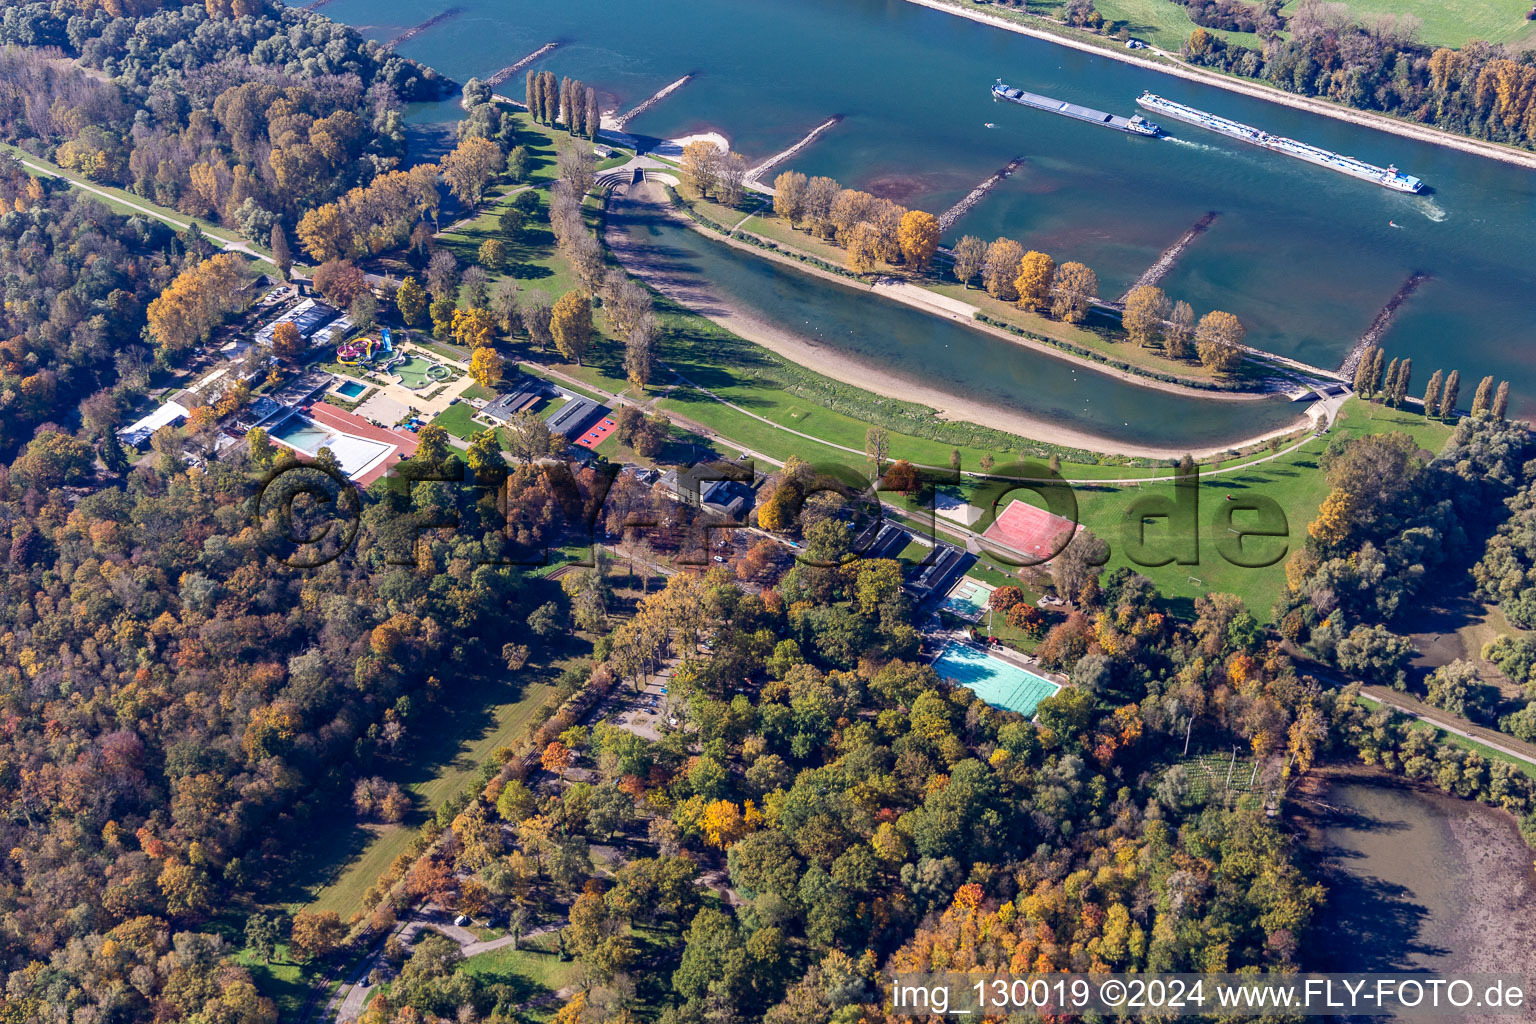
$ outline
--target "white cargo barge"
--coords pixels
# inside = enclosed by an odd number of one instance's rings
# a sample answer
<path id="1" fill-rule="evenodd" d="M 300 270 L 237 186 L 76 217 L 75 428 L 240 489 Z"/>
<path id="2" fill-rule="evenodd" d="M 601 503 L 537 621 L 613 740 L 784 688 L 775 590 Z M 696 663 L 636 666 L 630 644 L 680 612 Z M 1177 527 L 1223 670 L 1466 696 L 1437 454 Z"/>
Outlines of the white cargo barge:
<path id="1" fill-rule="evenodd" d="M 1259 129 L 1184 105 L 1147 92 L 1136 100 L 1140 106 L 1163 116 L 1186 122 L 1244 142 L 1281 153 L 1400 192 L 1417 193 L 1425 187 L 1419 178 L 1400 172 L 1394 165 L 1384 168 L 1285 137 L 1270 134 Z"/>

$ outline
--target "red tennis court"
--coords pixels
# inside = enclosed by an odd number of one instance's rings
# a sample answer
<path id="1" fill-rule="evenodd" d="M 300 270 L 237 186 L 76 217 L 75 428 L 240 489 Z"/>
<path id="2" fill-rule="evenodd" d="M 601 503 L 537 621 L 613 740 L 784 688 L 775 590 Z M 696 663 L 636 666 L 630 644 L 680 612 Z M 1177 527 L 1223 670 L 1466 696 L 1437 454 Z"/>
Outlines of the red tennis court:
<path id="1" fill-rule="evenodd" d="M 606 417 L 590 428 L 573 443 L 593 450 L 616 428 L 616 422 L 612 419 Z"/>
<path id="2" fill-rule="evenodd" d="M 998 516 L 995 522 L 983 532 L 983 537 L 1021 553 L 1043 560 L 1057 554 L 1080 525 L 1020 500 L 1013 500 Z"/>

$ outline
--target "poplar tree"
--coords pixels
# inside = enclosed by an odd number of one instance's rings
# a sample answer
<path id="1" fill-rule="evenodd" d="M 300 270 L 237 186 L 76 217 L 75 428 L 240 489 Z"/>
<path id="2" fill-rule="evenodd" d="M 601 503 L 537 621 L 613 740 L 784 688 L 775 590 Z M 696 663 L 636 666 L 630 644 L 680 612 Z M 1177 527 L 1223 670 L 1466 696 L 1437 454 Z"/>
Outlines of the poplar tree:
<path id="1" fill-rule="evenodd" d="M 557 115 L 558 95 L 558 85 L 552 71 L 545 71 L 540 73 L 541 103 L 543 122 L 552 126 Z"/>
<path id="2" fill-rule="evenodd" d="M 1390 404 L 1396 388 L 1399 360 L 1394 357 L 1389 364 L 1383 379 L 1380 398 L 1383 404 Z"/>
<path id="3" fill-rule="evenodd" d="M 526 76 L 526 104 L 530 118 L 536 122 L 540 120 L 541 90 L 537 71 L 529 70 Z"/>
<path id="4" fill-rule="evenodd" d="M 1437 412 L 1440 393 L 1442 388 L 1443 372 L 1437 369 L 1433 374 L 1429 381 L 1424 394 L 1423 405 L 1424 414 L 1426 418 L 1434 416 Z"/>
<path id="5" fill-rule="evenodd" d="M 1479 383 L 1475 393 L 1471 413 L 1475 416 L 1485 415 L 1490 411 L 1494 385 L 1494 378 L 1486 375 Z"/>
<path id="6" fill-rule="evenodd" d="M 290 277 L 293 262 L 292 255 L 285 233 L 281 225 L 275 223 L 272 228 L 269 246 L 272 252 L 273 259 L 283 280 L 287 281 Z"/>
<path id="7" fill-rule="evenodd" d="M 1372 360 L 1372 364 L 1368 380 L 1368 394 L 1374 395 L 1380 390 L 1383 380 L 1384 351 L 1379 348 L 1375 348 Z"/>
<path id="8" fill-rule="evenodd" d="M 1393 390 L 1392 401 L 1393 408 L 1401 408 L 1405 401 L 1408 390 L 1411 384 L 1412 363 L 1411 358 L 1405 358 L 1399 366 L 1397 379 Z"/>
<path id="9" fill-rule="evenodd" d="M 1459 370 L 1452 370 L 1446 380 L 1440 406 L 1440 418 L 1446 419 L 1455 415 L 1456 405 L 1459 395 Z"/>
<path id="10" fill-rule="evenodd" d="M 596 141 L 600 127 L 600 116 L 595 89 L 589 86 L 586 90 L 585 101 L 586 108 L 585 115 L 585 121 L 586 133 L 589 139 Z"/>
<path id="11" fill-rule="evenodd" d="M 568 77 L 562 77 L 560 85 L 561 108 L 560 118 L 569 133 L 573 127 L 573 115 L 571 99 L 573 88 L 573 81 Z"/>
<path id="12" fill-rule="evenodd" d="M 1371 365 L 1376 350 L 1375 346 L 1368 346 L 1362 353 L 1355 370 L 1353 384 L 1354 389 L 1357 395 L 1364 397 L 1368 395 Z"/>
<path id="13" fill-rule="evenodd" d="M 1495 394 L 1492 407 L 1492 415 L 1501 422 L 1505 418 L 1507 411 L 1509 391 L 1509 382 L 1505 380 L 1500 382 Z"/>

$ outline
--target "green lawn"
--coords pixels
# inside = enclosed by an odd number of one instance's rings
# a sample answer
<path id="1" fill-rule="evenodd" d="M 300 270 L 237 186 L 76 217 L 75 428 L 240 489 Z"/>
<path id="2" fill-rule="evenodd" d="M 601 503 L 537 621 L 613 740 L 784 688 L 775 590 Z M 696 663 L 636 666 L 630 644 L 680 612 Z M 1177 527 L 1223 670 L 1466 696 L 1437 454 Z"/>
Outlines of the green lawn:
<path id="1" fill-rule="evenodd" d="M 1203 472 L 1198 497 L 1198 562 L 1194 565 L 1139 566 L 1128 558 L 1126 539 L 1134 505 L 1141 497 L 1174 497 L 1175 487 L 1171 481 L 1142 486 L 1085 484 L 1074 487 L 1080 522 L 1112 548 L 1106 569 L 1128 566 L 1147 576 L 1183 615 L 1191 613 L 1195 597 L 1214 592 L 1229 592 L 1242 597 L 1254 615 L 1265 622 L 1284 585 L 1284 556 L 1305 542 L 1305 532 L 1329 488 L 1316 460 L 1334 435 L 1357 436 L 1394 430 L 1408 432 L 1422 446 L 1436 452 L 1449 437 L 1450 427 L 1411 413 L 1353 400 L 1347 404 L 1333 435 L 1312 440 L 1291 453 L 1238 472 L 1211 475 Z M 1232 564 L 1217 548 L 1227 538 L 1227 528 L 1217 520 L 1226 513 L 1227 497 L 1263 496 L 1275 500 L 1284 512 L 1286 536 L 1274 538 L 1253 538 L 1243 542 L 1244 553 L 1257 552 L 1276 558 L 1272 565 L 1252 569 Z M 1154 520 L 1145 525 L 1147 541 L 1154 552 L 1171 551 L 1167 520 Z M 1239 515 L 1232 520 L 1240 528 L 1257 523 L 1257 515 Z M 1043 507 L 1043 501 L 1028 491 L 1009 495 Z M 974 499 L 988 509 L 994 496 Z"/>
<path id="2" fill-rule="evenodd" d="M 435 425 L 441 426 L 451 434 L 463 440 L 468 440 L 471 436 L 484 430 L 483 426 L 473 421 L 474 408 L 465 402 L 459 401 L 450 406 L 431 421 Z"/>
<path id="3" fill-rule="evenodd" d="M 463 973 L 479 978 L 488 984 L 509 984 L 527 992 L 520 998 L 525 1001 L 577 984 L 581 971 L 580 965 L 573 961 L 561 961 L 556 953 L 557 943 L 554 933 L 547 933 L 520 944 L 519 950 L 505 947 L 467 959 L 460 969 Z"/>
<path id="4" fill-rule="evenodd" d="M 407 784 L 422 818 L 472 783 L 480 766 L 497 748 L 511 744 L 553 691 L 552 681 L 569 662 L 568 656 L 523 672 L 521 680 L 460 677 L 452 680 L 465 688 L 458 702 L 449 697 L 443 707 L 435 707 L 408 728 L 408 741 L 414 756 L 387 777 Z M 361 908 L 363 895 L 416 835 L 416 821 L 395 825 L 374 825 L 359 830 L 348 821 L 344 822 L 352 854 L 337 866 L 313 894 L 308 909 L 337 911 L 345 921 Z"/>
<path id="5" fill-rule="evenodd" d="M 1536 39 L 1536 31 L 1524 17 L 1532 5 L 1526 0 L 1343 0 L 1343 5 L 1358 17 L 1380 14 L 1412 15 L 1422 21 L 1422 29 L 1418 35 L 1420 41 L 1433 46 L 1461 47 L 1473 39 L 1528 46 Z M 1288 16 L 1301 0 L 1291 0 L 1283 10 Z M 1154 4 L 1160 0 L 1140 0 Z M 1106 3 L 1099 3 L 1099 9 L 1104 10 Z"/>

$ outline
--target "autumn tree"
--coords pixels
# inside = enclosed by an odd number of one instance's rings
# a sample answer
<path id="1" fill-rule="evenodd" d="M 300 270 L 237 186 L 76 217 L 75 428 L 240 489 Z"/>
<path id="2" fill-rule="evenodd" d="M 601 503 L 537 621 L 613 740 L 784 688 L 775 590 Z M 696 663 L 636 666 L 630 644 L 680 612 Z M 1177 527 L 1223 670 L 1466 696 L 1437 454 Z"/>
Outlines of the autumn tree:
<path id="1" fill-rule="evenodd" d="M 1142 285 L 1134 288 L 1126 296 L 1122 321 L 1130 340 L 1141 346 L 1148 346 L 1158 338 L 1171 312 L 1171 303 L 1162 289 L 1151 285 Z"/>
<path id="2" fill-rule="evenodd" d="M 1471 412 L 1472 416 L 1483 416 L 1489 413 L 1492 402 L 1494 386 L 1494 378 L 1486 375 L 1480 382 L 1475 392 Z"/>
<path id="3" fill-rule="evenodd" d="M 289 279 L 293 265 L 293 257 L 286 233 L 283 229 L 281 224 L 273 223 L 270 235 L 269 248 L 281 279 L 285 281 Z"/>
<path id="4" fill-rule="evenodd" d="M 1432 375 L 1427 384 L 1423 399 L 1423 411 L 1426 418 L 1433 417 L 1438 414 L 1440 397 L 1444 380 L 1444 375 L 1442 370 L 1437 369 Z"/>
<path id="5" fill-rule="evenodd" d="M 726 153 L 720 160 L 718 173 L 719 177 L 721 203 L 734 208 L 740 203 L 744 192 L 745 180 L 748 169 L 744 158 L 738 153 Z"/>
<path id="6" fill-rule="evenodd" d="M 496 317 L 484 308 L 455 309 L 452 314 L 451 330 L 455 341 L 462 346 L 473 349 L 493 345 L 498 324 Z"/>
<path id="7" fill-rule="evenodd" d="M 422 323 L 427 311 L 428 295 L 414 277 L 407 276 L 396 291 L 396 306 L 404 322 L 409 326 L 418 326 Z"/>
<path id="8" fill-rule="evenodd" d="M 792 171 L 786 171 L 775 177 L 773 205 L 776 214 L 789 222 L 792 227 L 797 227 L 805 212 L 805 199 L 808 179 L 803 173 Z"/>
<path id="9" fill-rule="evenodd" d="M 1051 288 L 1052 312 L 1057 318 L 1073 324 L 1082 322 L 1098 290 L 1098 279 L 1092 270 L 1081 262 L 1069 261 L 1061 265 L 1056 271 Z"/>
<path id="10" fill-rule="evenodd" d="M 966 289 L 982 270 L 986 259 L 987 247 L 986 243 L 976 236 L 966 235 L 960 239 L 953 249 L 953 273 Z"/>
<path id="11" fill-rule="evenodd" d="M 471 357 L 469 374 L 474 381 L 483 387 L 493 387 L 502 380 L 504 369 L 504 362 L 502 356 L 489 346 L 475 349 Z"/>
<path id="12" fill-rule="evenodd" d="M 1195 329 L 1195 319 L 1193 309 L 1185 300 L 1179 300 L 1174 303 L 1164 330 L 1165 349 L 1172 358 L 1187 359 L 1191 355 Z"/>
<path id="13" fill-rule="evenodd" d="M 462 140 L 454 150 L 442 159 L 440 166 L 441 173 L 452 194 L 467 207 L 473 208 L 478 206 L 489 183 L 504 164 L 504 157 L 499 147 L 488 139 L 469 137 Z"/>
<path id="14" fill-rule="evenodd" d="M 506 427 L 507 450 L 514 459 L 526 464 L 551 455 L 555 449 L 555 439 L 545 420 L 532 412 L 526 410 L 514 415 Z"/>
<path id="15" fill-rule="evenodd" d="M 1000 237 L 988 246 L 982 270 L 983 280 L 986 289 L 993 297 L 1007 301 L 1016 301 L 1019 295 L 1013 283 L 1020 274 L 1020 264 L 1025 254 L 1022 246 L 1016 241 Z"/>
<path id="16" fill-rule="evenodd" d="M 722 153 L 720 147 L 707 139 L 697 139 L 684 146 L 679 167 L 682 182 L 700 196 L 712 195 L 719 187 Z"/>
<path id="17" fill-rule="evenodd" d="M 902 258 L 907 265 L 918 270 L 925 269 L 938 249 L 940 234 L 939 222 L 932 214 L 919 210 L 910 210 L 901 216 L 899 231 L 899 241 Z"/>
<path id="18" fill-rule="evenodd" d="M 348 307 L 357 294 L 367 287 L 366 279 L 363 270 L 349 260 L 333 259 L 325 262 L 315 269 L 312 280 L 315 289 L 334 305 L 343 308 Z"/>
<path id="19" fill-rule="evenodd" d="M 886 460 L 889 454 L 890 445 L 888 432 L 884 428 L 876 426 L 870 426 L 866 433 L 865 454 L 873 465 L 876 476 L 881 474 Z"/>
<path id="20" fill-rule="evenodd" d="M 1014 280 L 1014 293 L 1021 308 L 1032 310 L 1040 309 L 1049 304 L 1056 268 L 1053 258 L 1042 252 L 1031 250 L 1021 257 Z"/>
<path id="21" fill-rule="evenodd" d="M 478 249 L 477 260 L 481 266 L 494 271 L 499 271 L 506 266 L 508 255 L 507 244 L 500 238 L 489 238 L 484 241 Z"/>
<path id="22" fill-rule="evenodd" d="M 1456 416 L 1456 408 L 1459 397 L 1460 378 L 1459 371 L 1453 369 L 1449 374 L 1446 379 L 1439 407 L 1439 418 L 1444 419 L 1450 419 Z"/>
<path id="23" fill-rule="evenodd" d="M 277 323 L 272 334 L 272 347 L 274 355 L 281 359 L 289 361 L 297 360 L 303 354 L 305 347 L 304 340 L 295 324 L 288 321 Z"/>
<path id="24" fill-rule="evenodd" d="M 558 351 L 568 360 L 580 365 L 590 343 L 593 329 L 591 305 L 586 296 L 579 291 L 573 290 L 565 293 L 555 303 L 551 313 L 550 330 Z"/>
<path id="25" fill-rule="evenodd" d="M 1220 373 L 1229 373 L 1241 363 L 1243 356 L 1241 344 L 1246 331 L 1238 318 L 1229 313 L 1217 310 L 1208 313 L 1200 319 L 1195 332 L 1196 348 L 1203 366 Z"/>
<path id="26" fill-rule="evenodd" d="M 290 955 L 301 962 L 324 958 L 337 948 L 345 934 L 345 928 L 337 911 L 301 911 L 293 917 L 289 946 Z"/>
<path id="27" fill-rule="evenodd" d="M 235 253 L 221 253 L 196 263 L 176 276 L 149 305 L 146 311 L 149 332 L 159 347 L 172 354 L 184 351 L 206 336 L 213 326 L 240 306 L 247 281 L 243 257 Z"/>

